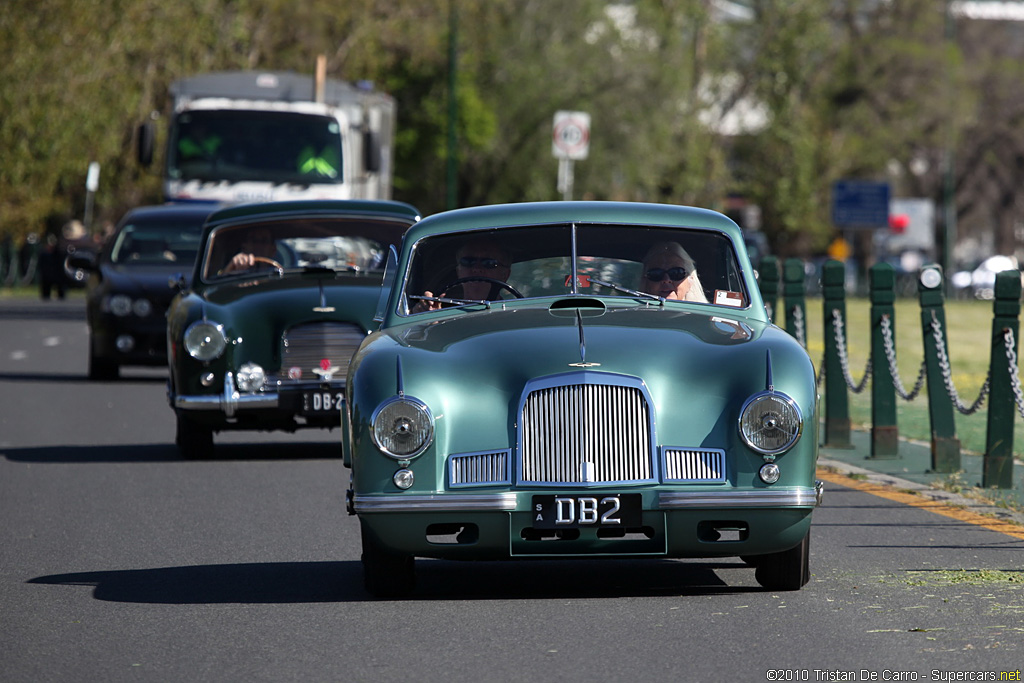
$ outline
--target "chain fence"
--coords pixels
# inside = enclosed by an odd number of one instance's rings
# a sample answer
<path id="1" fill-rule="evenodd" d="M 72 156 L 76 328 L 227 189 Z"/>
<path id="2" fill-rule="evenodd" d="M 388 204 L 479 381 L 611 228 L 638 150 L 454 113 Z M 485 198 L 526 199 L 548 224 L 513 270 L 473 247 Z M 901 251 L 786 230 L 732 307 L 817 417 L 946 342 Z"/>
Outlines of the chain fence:
<path id="1" fill-rule="evenodd" d="M 953 382 L 952 372 L 941 324 L 933 310 L 929 326 L 936 346 L 936 353 L 944 387 L 954 406 L 961 414 L 972 415 L 980 409 L 989 394 L 991 376 L 989 372 L 976 400 L 969 406 L 963 402 Z M 927 360 L 923 360 L 913 388 L 907 392 L 897 369 L 894 337 L 890 315 L 883 315 L 881 321 L 883 344 L 888 368 L 897 394 L 905 401 L 912 401 L 919 395 L 924 385 L 927 373 Z M 834 308 L 831 312 L 833 332 L 844 380 L 850 390 L 857 395 L 863 391 L 873 371 L 873 359 L 869 355 L 861 382 L 855 382 L 851 374 L 845 334 L 845 325 L 840 310 Z M 1010 376 L 1010 381 L 1018 414 L 1024 419 L 1024 390 L 1021 385 L 1013 330 L 1007 328 L 1002 332 Z M 820 385 L 825 371 L 825 357 L 819 366 L 818 381 Z M 798 332 L 803 329 L 801 321 L 795 320 Z"/>

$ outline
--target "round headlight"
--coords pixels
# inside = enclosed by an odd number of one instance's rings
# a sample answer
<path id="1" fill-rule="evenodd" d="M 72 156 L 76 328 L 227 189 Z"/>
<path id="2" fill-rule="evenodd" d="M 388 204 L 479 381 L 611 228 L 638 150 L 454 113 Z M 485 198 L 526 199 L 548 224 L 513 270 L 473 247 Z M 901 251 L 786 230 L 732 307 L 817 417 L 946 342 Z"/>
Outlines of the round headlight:
<path id="1" fill-rule="evenodd" d="M 763 454 L 778 454 L 790 449 L 799 437 L 802 429 L 802 416 L 797 404 L 788 396 L 775 392 L 765 392 L 751 397 L 742 408 L 739 424 L 739 429 L 742 439 L 750 448 Z"/>
<path id="2" fill-rule="evenodd" d="M 121 317 L 129 315 L 132 309 L 132 301 L 130 297 L 122 294 L 118 294 L 110 297 L 108 304 L 110 312 L 117 316 Z"/>
<path id="3" fill-rule="evenodd" d="M 236 375 L 236 383 L 240 391 L 251 392 L 259 390 L 265 382 L 266 378 L 265 372 L 261 366 L 255 363 L 247 362 L 240 367 Z"/>
<path id="4" fill-rule="evenodd" d="M 201 361 L 208 361 L 219 357 L 224 351 L 226 347 L 226 340 L 222 325 L 207 321 L 197 321 L 188 328 L 184 335 L 184 345 L 189 354 L 194 358 Z"/>
<path id="5" fill-rule="evenodd" d="M 399 460 L 413 457 L 421 453 L 431 442 L 433 430 L 433 420 L 427 407 L 416 399 L 396 397 L 379 406 L 372 417 L 372 435 L 374 443 L 384 454 Z"/>
<path id="6" fill-rule="evenodd" d="M 150 301 L 146 299 L 136 299 L 132 305 L 132 311 L 139 317 L 147 317 L 152 313 L 153 307 Z"/>

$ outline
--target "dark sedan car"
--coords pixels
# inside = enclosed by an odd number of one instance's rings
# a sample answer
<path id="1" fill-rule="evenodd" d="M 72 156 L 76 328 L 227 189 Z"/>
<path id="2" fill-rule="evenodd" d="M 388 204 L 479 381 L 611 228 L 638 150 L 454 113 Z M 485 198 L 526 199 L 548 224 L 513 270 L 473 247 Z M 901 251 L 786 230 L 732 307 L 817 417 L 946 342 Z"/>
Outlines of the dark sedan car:
<path id="1" fill-rule="evenodd" d="M 109 380 L 118 378 L 121 366 L 167 366 L 166 311 L 180 284 L 186 283 L 191 276 L 205 219 L 218 205 L 212 204 L 174 204 L 139 207 L 130 211 L 121 219 L 114 233 L 98 254 L 79 251 L 69 259 L 69 266 L 88 271 L 87 316 L 90 333 L 88 374 L 91 380 Z"/>

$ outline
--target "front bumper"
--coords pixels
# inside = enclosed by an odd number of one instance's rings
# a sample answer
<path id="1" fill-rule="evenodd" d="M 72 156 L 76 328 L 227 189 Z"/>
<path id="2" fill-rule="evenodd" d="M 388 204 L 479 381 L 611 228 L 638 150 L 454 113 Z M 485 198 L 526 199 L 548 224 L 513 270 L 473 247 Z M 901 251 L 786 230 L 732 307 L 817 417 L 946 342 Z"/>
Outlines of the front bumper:
<path id="1" fill-rule="evenodd" d="M 382 512 L 449 512 L 472 511 L 510 512 L 519 510 L 518 499 L 521 494 L 524 499 L 522 510 L 528 510 L 529 499 L 533 492 L 519 494 L 511 492 L 485 494 L 389 495 L 352 494 L 350 512 L 354 514 Z M 657 509 L 664 510 L 692 509 L 773 508 L 814 508 L 821 504 L 823 496 L 823 481 L 817 480 L 814 487 L 799 487 L 775 490 L 770 489 L 739 491 L 706 492 L 660 491 L 657 495 Z"/>
<path id="2" fill-rule="evenodd" d="M 647 491 L 640 526 L 612 531 L 599 527 L 550 530 L 536 527 L 531 502 L 534 491 L 502 492 L 479 494 L 395 495 L 369 495 L 349 493 L 349 511 L 359 514 L 362 529 L 381 547 L 399 555 L 458 560 L 498 560 L 534 557 L 563 558 L 633 557 L 700 558 L 757 555 L 784 551 L 800 543 L 810 528 L 812 512 L 822 499 L 820 481 L 813 487 L 798 487 L 776 490 L 704 492 Z"/>
<path id="3" fill-rule="evenodd" d="M 274 388 L 252 393 L 242 393 L 236 389 L 233 372 L 226 372 L 220 393 L 195 395 L 181 394 L 167 397 L 173 408 L 188 412 L 203 413 L 217 412 L 229 419 L 245 413 L 270 410 L 286 411 L 291 414 L 309 417 L 309 413 L 302 409 L 301 395 L 318 392 L 339 398 L 344 389 L 344 383 L 335 382 L 328 385 L 320 384 L 298 384 L 282 387 L 278 384 Z M 322 417 L 338 411 L 323 410 L 318 413 Z"/>

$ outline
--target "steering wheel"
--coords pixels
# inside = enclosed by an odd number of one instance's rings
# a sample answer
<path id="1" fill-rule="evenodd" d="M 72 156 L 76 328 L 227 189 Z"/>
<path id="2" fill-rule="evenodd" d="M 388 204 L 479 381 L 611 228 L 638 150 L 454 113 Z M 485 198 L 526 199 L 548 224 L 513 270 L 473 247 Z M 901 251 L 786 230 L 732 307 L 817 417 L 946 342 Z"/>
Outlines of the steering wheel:
<path id="1" fill-rule="evenodd" d="M 283 271 L 283 266 L 277 261 L 273 259 L 268 257 L 257 256 L 253 255 L 253 263 L 264 263 L 271 266 L 277 270 Z"/>
<path id="2" fill-rule="evenodd" d="M 269 265 L 275 269 L 280 273 L 283 273 L 283 265 L 271 258 L 253 255 L 252 258 L 254 264 L 259 263 L 263 263 Z M 229 271 L 228 269 L 231 265 L 230 261 L 226 266 L 217 271 L 218 276 L 226 273 L 235 272 L 241 272 L 248 269 L 246 268 L 240 269 L 237 271 Z"/>
<path id="3" fill-rule="evenodd" d="M 484 276 L 467 276 L 455 280 L 449 283 L 439 291 L 442 296 L 455 286 L 468 282 L 486 282 L 506 290 L 516 298 L 524 298 L 522 294 L 508 283 L 497 279 Z"/>

